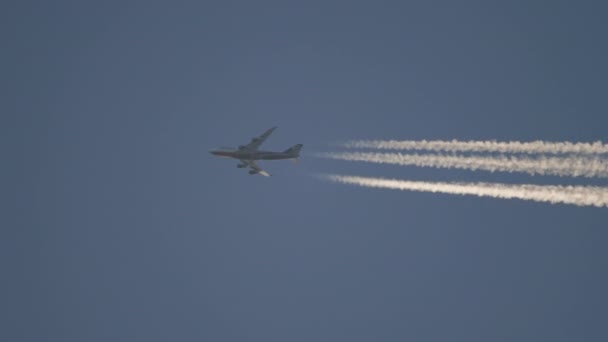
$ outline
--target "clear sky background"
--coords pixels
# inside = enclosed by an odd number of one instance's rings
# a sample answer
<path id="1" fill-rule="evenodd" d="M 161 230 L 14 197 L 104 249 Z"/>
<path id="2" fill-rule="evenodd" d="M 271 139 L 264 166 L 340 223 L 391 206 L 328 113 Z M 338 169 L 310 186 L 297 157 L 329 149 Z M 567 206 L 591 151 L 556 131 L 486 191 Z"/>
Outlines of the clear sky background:
<path id="1" fill-rule="evenodd" d="M 608 141 L 606 5 L 599 1 L 95 1 L 10 1 L 1 7 L 2 57 L 2 192 L 0 341 L 608 341 L 608 209 L 436 194 L 367 189 L 322 182 L 311 175 L 326 172 L 435 181 L 483 181 L 511 183 L 608 185 L 607 181 L 359 164 L 316 159 L 310 154 L 335 149 L 330 144 L 351 139 L 467 139 Z M 281 151 L 296 143 L 305 144 L 301 162 L 261 162 L 274 177 L 250 176 L 234 162 L 214 157 L 207 152 L 217 146 L 242 144 L 275 124 L 279 127 L 263 147 Z"/>

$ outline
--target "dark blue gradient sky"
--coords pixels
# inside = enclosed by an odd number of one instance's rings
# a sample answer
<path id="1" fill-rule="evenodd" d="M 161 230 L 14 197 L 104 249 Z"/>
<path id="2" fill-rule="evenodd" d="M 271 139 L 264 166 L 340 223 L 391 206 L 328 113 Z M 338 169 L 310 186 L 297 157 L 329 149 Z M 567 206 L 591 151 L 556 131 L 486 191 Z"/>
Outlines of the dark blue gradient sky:
<path id="1" fill-rule="evenodd" d="M 604 341 L 608 341 L 608 209 L 517 201 L 357 188 L 320 181 L 310 175 L 326 172 L 438 181 L 478 181 L 547 184 L 608 184 L 607 181 L 359 164 L 315 159 L 309 156 L 346 139 L 464 139 L 605 141 L 608 137 L 606 5 L 598 1 L 405 1 L 398 2 L 320 1 L 12 1 L 2 5 L 2 88 L 3 214 L 0 245 L 1 269 L 0 341 L 21 341 Z M 303 142 L 302 162 L 263 162 L 274 177 L 250 177 L 233 162 L 211 156 L 208 148 L 241 144 L 275 124 L 279 127 L 263 147 L 278 150 Z"/>

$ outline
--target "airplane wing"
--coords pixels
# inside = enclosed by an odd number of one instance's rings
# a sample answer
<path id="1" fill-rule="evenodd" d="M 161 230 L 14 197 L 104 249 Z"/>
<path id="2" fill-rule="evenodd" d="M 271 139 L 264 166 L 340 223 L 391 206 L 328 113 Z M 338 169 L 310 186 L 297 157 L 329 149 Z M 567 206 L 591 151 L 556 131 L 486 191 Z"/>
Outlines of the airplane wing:
<path id="1" fill-rule="evenodd" d="M 240 148 L 238 149 L 245 150 L 254 151 L 258 149 L 261 144 L 268 138 L 277 127 L 276 126 L 269 129 L 261 135 L 257 137 L 252 138 L 250 143 L 246 145 L 238 147 Z"/>
<path id="2" fill-rule="evenodd" d="M 268 177 L 272 176 L 267 172 L 265 171 L 253 160 L 241 160 L 241 162 L 245 164 L 251 168 L 250 174 L 257 174 L 255 173 Z"/>

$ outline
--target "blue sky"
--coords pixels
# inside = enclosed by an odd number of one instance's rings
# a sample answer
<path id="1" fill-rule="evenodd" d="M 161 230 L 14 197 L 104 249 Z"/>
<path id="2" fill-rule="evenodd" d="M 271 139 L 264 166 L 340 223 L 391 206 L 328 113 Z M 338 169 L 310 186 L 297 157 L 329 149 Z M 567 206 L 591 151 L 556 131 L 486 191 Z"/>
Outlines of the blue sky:
<path id="1" fill-rule="evenodd" d="M 7 4 L 2 12 L 3 82 L 2 150 L 5 154 L 2 244 L 3 295 L 1 340 L 33 341 L 243 341 L 543 341 L 605 341 L 608 295 L 607 209 L 530 202 L 358 188 L 320 181 L 311 175 L 328 172 L 434 181 L 479 181 L 511 183 L 608 185 L 607 181 L 348 163 L 313 158 L 311 153 L 333 150 L 332 143 L 353 139 L 418 139 L 594 141 L 608 139 L 606 94 L 607 64 L 605 5 L 589 1 L 489 1 L 334 2 L 124 1 L 118 2 L 36 1 Z M 242 144 L 272 126 L 280 126 L 263 146 L 278 151 L 300 142 L 304 147 L 301 163 L 263 162 L 273 177 L 250 177 L 232 161 L 212 157 L 207 150 L 220 146 Z"/>

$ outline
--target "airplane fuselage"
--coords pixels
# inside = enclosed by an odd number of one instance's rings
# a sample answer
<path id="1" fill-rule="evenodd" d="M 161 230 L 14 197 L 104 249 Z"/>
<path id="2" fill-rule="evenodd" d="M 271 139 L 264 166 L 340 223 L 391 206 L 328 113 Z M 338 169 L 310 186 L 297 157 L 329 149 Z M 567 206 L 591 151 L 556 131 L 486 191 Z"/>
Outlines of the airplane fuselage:
<path id="1" fill-rule="evenodd" d="M 229 151 L 215 150 L 209 152 L 212 154 L 218 156 L 227 157 L 242 160 L 272 160 L 293 159 L 299 157 L 291 153 L 280 152 L 264 151 Z"/>

